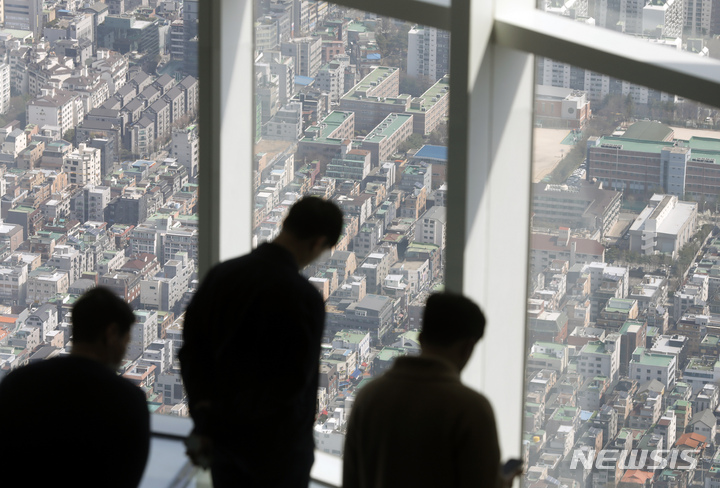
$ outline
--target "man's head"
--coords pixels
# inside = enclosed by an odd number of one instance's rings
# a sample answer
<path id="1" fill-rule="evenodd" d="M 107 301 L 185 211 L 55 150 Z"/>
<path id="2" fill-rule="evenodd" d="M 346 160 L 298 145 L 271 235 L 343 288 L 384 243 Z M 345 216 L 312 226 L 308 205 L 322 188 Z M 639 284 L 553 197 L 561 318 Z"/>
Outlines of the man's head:
<path id="1" fill-rule="evenodd" d="M 457 365 L 459 370 L 463 368 L 469 359 L 475 345 L 483 335 L 485 327 L 485 318 L 478 305 L 462 295 L 446 292 L 431 295 L 427 300 L 423 318 L 423 326 L 420 336 L 420 340 L 423 352 L 435 355 L 440 355 Z"/>
<path id="2" fill-rule="evenodd" d="M 304 197 L 293 205 L 283 223 L 282 232 L 275 242 L 289 249 L 295 256 L 300 267 L 308 265 L 324 251 L 333 247 L 339 240 L 343 226 L 343 218 L 342 211 L 332 202 L 316 197 Z"/>
<path id="3" fill-rule="evenodd" d="M 72 310 L 73 354 L 91 356 L 100 361 L 114 367 L 118 366 L 124 356 L 130 336 L 130 329 L 135 320 L 134 313 L 128 304 L 106 288 L 98 287 L 86 292 L 75 304 Z"/>

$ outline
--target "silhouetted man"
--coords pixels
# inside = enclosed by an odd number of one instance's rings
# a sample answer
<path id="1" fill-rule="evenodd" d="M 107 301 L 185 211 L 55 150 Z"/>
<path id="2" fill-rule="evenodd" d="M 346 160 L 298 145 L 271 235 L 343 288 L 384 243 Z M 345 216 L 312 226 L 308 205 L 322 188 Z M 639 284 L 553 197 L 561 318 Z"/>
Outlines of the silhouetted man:
<path id="1" fill-rule="evenodd" d="M 149 450 L 149 414 L 144 394 L 139 388 L 116 373 L 124 356 L 135 317 L 129 305 L 105 288 L 93 288 L 83 295 L 72 308 L 72 347 L 70 355 L 48 359 L 16 369 L 0 382 L 0 431 L 6 445 L 2 455 L 2 472 L 0 484 L 4 486 L 56 486 L 64 484 L 80 487 L 137 487 L 142 477 Z"/>
<path id="2" fill-rule="evenodd" d="M 428 487 L 494 487 L 498 481 L 500 455 L 493 410 L 485 397 L 460 383 L 460 374 L 484 331 L 485 319 L 478 306 L 463 296 L 447 293 L 432 295 L 427 301 L 420 338 L 422 353 L 414 357 L 399 357 L 385 374 L 369 383 L 358 394 L 350 416 L 345 445 L 343 479 L 343 488 Z"/>
<path id="3" fill-rule="evenodd" d="M 214 487 L 307 487 L 314 457 L 312 429 L 316 408 L 320 347 L 325 315 L 323 300 L 318 291 L 298 272 L 337 243 L 342 230 L 342 213 L 334 203 L 307 196 L 292 206 L 283 224 L 282 231 L 272 243 L 264 243 L 249 254 L 217 265 L 209 272 L 187 310 L 184 326 L 184 344 L 180 353 L 182 374 L 195 427 L 188 443 L 188 453 L 196 464 L 211 467 Z"/>

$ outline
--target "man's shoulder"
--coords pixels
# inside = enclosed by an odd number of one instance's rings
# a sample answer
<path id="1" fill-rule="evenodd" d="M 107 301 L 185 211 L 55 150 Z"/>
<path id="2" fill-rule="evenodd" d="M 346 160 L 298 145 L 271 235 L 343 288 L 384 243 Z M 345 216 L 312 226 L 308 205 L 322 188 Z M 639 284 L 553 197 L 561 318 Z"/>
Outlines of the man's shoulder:
<path id="1" fill-rule="evenodd" d="M 469 407 L 480 408 L 492 412 L 492 408 L 490 402 L 483 394 L 472 388 L 460 383 L 456 388 L 459 398 L 465 402 Z"/>
<path id="2" fill-rule="evenodd" d="M 43 371 L 46 368 L 41 364 L 44 362 L 21 366 L 8 372 L 0 382 L 0 399 L 5 398 L 11 399 L 17 395 L 16 390 L 29 387 L 32 384 L 36 384 L 35 378 L 44 376 Z"/>
<path id="3" fill-rule="evenodd" d="M 236 281 L 240 278 L 245 279 L 252 278 L 262 281 L 264 277 L 275 276 L 279 273 L 286 273 L 290 276 L 295 275 L 300 276 L 296 269 L 287 266 L 282 259 L 277 259 L 275 246 L 268 244 L 264 244 L 248 253 L 219 263 L 212 267 L 205 280 L 211 282 L 217 285 L 229 280 Z"/>
<path id="4" fill-rule="evenodd" d="M 31 381 L 41 381 L 46 378 L 50 380 L 61 376 L 68 380 L 80 383 L 84 381 L 97 381 L 101 384 L 110 385 L 115 385 L 120 388 L 141 392 L 136 386 L 126 379 L 121 377 L 108 367 L 94 360 L 76 356 L 68 355 L 39 361 L 32 364 L 22 366 L 10 372 L 3 382 L 10 380 L 8 383 Z"/>
<path id="5" fill-rule="evenodd" d="M 55 374 L 60 371 L 65 369 L 72 364 L 67 356 L 62 356 L 44 360 L 21 366 L 9 372 L 3 381 L 9 383 L 22 380 L 40 378 L 50 374 Z"/>
<path id="6" fill-rule="evenodd" d="M 355 405 L 374 402 L 376 398 L 382 398 L 385 396 L 383 392 L 388 390 L 392 391 L 395 390 L 395 381 L 386 374 L 381 374 L 364 384 L 362 388 L 356 394 Z"/>
<path id="7" fill-rule="evenodd" d="M 219 263 L 212 267 L 208 276 L 210 277 L 214 276 L 218 277 L 223 276 L 258 262 L 260 260 L 251 253 L 233 258 Z"/>

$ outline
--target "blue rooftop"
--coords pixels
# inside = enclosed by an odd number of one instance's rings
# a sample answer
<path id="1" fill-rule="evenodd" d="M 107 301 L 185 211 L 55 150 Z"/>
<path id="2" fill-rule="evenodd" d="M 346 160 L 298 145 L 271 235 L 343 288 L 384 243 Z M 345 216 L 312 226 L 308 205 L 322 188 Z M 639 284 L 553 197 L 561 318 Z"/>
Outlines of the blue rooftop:
<path id="1" fill-rule="evenodd" d="M 379 53 L 372 53 L 367 55 L 367 59 L 370 60 L 380 60 L 381 58 L 381 54 Z"/>
<path id="2" fill-rule="evenodd" d="M 136 160 L 131 166 L 138 168 L 143 166 L 150 167 L 148 166 L 152 166 L 156 163 L 154 161 L 146 160 Z"/>
<path id="3" fill-rule="evenodd" d="M 417 152 L 414 157 L 447 161 L 447 146 L 423 145 Z"/>
<path id="4" fill-rule="evenodd" d="M 314 82 L 314 78 L 306 76 L 296 75 L 295 78 L 295 84 L 298 85 L 307 86 Z"/>

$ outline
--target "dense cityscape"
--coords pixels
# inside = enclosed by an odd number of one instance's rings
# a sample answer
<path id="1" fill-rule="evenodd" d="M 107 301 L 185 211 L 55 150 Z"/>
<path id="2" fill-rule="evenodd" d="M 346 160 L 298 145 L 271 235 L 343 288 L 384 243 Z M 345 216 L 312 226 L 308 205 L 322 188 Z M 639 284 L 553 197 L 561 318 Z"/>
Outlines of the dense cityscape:
<path id="1" fill-rule="evenodd" d="M 79 295 L 96 285 L 108 287 L 134 307 L 137 319 L 121 374 L 145 390 L 151 411 L 186 415 L 179 373 L 173 365 L 175 339 L 181 339 L 181 317 L 197 281 L 198 76 L 197 69 L 197 2 L 165 2 L 154 5 L 123 0 L 97 3 L 21 0 L 3 2 L 3 28 L 0 32 L 0 254 L 0 376 L 21 365 L 68 353 L 71 347 L 70 310 Z"/>
<path id="2" fill-rule="evenodd" d="M 720 384 L 718 282 L 718 212 L 720 175 L 716 175 L 720 146 L 717 110 L 682 98 L 541 57 L 536 70 L 535 130 L 528 295 L 526 385 L 523 451 L 526 463 L 524 487 L 720 487 L 720 452 L 717 448 L 718 397 Z M 718 56 L 715 45 L 720 16 L 716 2 L 670 0 L 645 2 L 539 2 L 546 11 L 641 38 L 695 56 Z"/>

